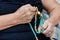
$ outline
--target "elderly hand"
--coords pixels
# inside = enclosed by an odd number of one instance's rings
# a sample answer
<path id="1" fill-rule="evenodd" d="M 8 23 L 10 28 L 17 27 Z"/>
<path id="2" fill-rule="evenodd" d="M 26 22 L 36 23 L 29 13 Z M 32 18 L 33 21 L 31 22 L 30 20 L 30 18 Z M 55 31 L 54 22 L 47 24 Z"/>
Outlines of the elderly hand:
<path id="1" fill-rule="evenodd" d="M 18 16 L 16 17 L 17 19 L 18 24 L 22 24 L 31 22 L 31 21 L 35 14 L 36 8 L 32 6 L 29 4 L 25 5 L 24 5 L 21 7 L 15 12 Z"/>
<path id="2" fill-rule="evenodd" d="M 43 34 L 47 36 L 47 37 L 51 37 L 52 35 L 52 33 L 54 29 L 54 25 L 48 20 L 46 20 L 43 25 L 43 26 L 38 28 L 39 32 L 41 29 L 45 29 L 44 30 Z"/>

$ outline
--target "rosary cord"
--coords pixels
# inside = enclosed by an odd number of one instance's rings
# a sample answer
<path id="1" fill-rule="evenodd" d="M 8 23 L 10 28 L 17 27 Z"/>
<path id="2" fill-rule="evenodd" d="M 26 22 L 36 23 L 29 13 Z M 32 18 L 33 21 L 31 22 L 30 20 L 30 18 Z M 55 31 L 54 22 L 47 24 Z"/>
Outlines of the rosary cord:
<path id="1" fill-rule="evenodd" d="M 39 15 L 40 16 L 39 19 L 40 19 L 39 25 L 40 27 L 43 25 L 43 17 L 42 14 L 38 11 L 38 7 L 36 11 L 36 15 L 35 15 L 34 27 L 35 29 L 33 29 L 33 27 L 31 23 L 29 23 L 29 25 L 36 39 L 36 40 L 38 40 L 37 34 L 39 34 L 42 33 L 44 30 L 42 30 L 40 32 L 37 30 L 37 15 Z M 36 33 L 38 33 L 36 34 Z"/>
<path id="2" fill-rule="evenodd" d="M 35 32 L 30 22 L 29 24 L 31 29 L 36 39 L 37 40 L 38 40 L 37 34 Z"/>
<path id="3" fill-rule="evenodd" d="M 37 28 L 37 15 L 39 15 L 39 21 L 40 19 L 39 26 L 40 27 L 42 27 L 44 22 L 43 15 L 39 12 L 37 6 L 36 9 L 37 7 L 35 18 L 35 30 L 37 34 L 39 34 L 43 32 L 45 30 L 38 31 Z"/>

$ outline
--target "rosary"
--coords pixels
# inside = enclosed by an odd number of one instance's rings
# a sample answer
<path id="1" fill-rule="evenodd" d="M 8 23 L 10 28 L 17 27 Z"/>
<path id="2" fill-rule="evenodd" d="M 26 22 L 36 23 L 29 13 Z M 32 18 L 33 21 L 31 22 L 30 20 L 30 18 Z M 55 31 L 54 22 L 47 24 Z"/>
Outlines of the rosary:
<path id="1" fill-rule="evenodd" d="M 29 25 L 36 39 L 37 40 L 38 40 L 37 34 L 39 34 L 43 32 L 44 30 L 43 29 L 40 31 L 37 30 L 37 17 L 39 14 L 39 21 L 40 19 L 39 23 L 39 27 L 43 27 L 42 26 L 44 22 L 43 16 L 40 12 L 40 10 L 39 12 L 37 6 L 36 9 L 36 15 L 33 17 L 35 18 L 34 23 L 34 30 L 32 24 L 30 22 Z"/>

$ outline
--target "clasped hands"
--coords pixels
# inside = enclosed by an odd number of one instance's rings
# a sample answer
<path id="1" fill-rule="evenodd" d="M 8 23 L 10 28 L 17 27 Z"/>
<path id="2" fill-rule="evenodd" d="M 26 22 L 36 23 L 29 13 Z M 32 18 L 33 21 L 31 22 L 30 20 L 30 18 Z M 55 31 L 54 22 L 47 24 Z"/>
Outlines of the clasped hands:
<path id="1" fill-rule="evenodd" d="M 16 17 L 18 24 L 22 24 L 31 22 L 31 21 L 36 13 L 36 7 L 34 7 L 29 4 L 25 5 L 24 5 L 21 7 L 15 12 L 18 16 Z M 47 19 L 44 23 L 42 27 L 38 27 L 38 31 L 40 31 L 42 29 L 46 30 L 42 33 L 44 34 L 48 37 L 50 37 L 51 36 L 53 31 L 53 26 L 52 28 L 53 24 L 51 23 L 49 23 L 51 22 Z"/>

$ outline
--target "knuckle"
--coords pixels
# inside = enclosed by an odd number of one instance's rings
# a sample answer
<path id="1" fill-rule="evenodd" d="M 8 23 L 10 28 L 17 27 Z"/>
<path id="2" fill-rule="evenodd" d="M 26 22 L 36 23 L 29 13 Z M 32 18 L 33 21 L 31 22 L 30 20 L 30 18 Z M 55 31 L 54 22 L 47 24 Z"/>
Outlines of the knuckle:
<path id="1" fill-rule="evenodd" d="M 29 23 L 30 23 L 30 21 L 26 21 Z"/>
<path id="2" fill-rule="evenodd" d="M 32 16 L 28 17 L 31 19 L 32 19 Z"/>
<path id="3" fill-rule="evenodd" d="M 29 4 L 27 4 L 27 6 L 32 6 Z"/>
<path id="4" fill-rule="evenodd" d="M 27 14 L 28 16 L 32 14 L 30 13 L 29 11 Z"/>
<path id="5" fill-rule="evenodd" d="M 31 22 L 31 20 L 28 21 Z"/>
<path id="6" fill-rule="evenodd" d="M 48 31 L 51 31 L 51 29 L 48 29 Z"/>

